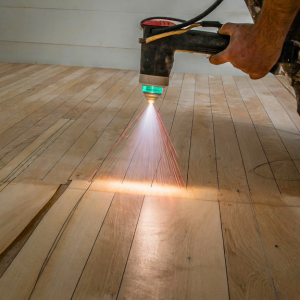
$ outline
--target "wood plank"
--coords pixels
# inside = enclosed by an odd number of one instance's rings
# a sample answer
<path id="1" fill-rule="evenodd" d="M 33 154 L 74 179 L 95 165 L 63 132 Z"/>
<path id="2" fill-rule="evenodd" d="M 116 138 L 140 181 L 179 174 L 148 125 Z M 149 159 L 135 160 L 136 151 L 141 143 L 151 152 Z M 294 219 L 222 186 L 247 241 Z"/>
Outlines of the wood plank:
<path id="1" fill-rule="evenodd" d="M 107 155 L 112 146 L 113 146 L 132 119 L 133 115 L 136 110 L 142 110 L 146 104 L 142 92 L 141 85 L 137 85 L 130 88 L 127 95 L 130 96 L 128 100 L 117 115 L 112 122 L 93 146 L 84 158 L 80 163 L 74 172 L 69 179 L 76 180 L 88 180 L 103 161 Z"/>
<path id="2" fill-rule="evenodd" d="M 229 292 L 231 300 L 250 299 L 276 299 L 271 275 L 268 270 L 268 263 L 267 263 L 252 209 L 250 204 L 232 203 L 220 203 L 222 226 L 226 258 L 226 262 L 228 278 Z"/>
<path id="3" fill-rule="evenodd" d="M 48 85 L 51 85 L 75 71 L 81 69 L 77 67 L 72 67 L 74 68 L 69 68 L 66 70 L 62 72 L 58 72 L 58 71 L 51 74 L 50 76 L 44 77 L 44 80 L 39 82 L 30 89 L 25 91 L 17 96 L 12 98 L 8 95 L 8 100 L 0 102 L 0 110 L 1 112 L 14 105 L 15 104 L 17 104 L 16 107 L 20 106 L 23 102 L 28 103 L 30 103 L 30 100 L 34 100 L 39 99 L 40 96 L 42 96 L 46 95 L 49 88 Z M 86 72 L 90 69 L 86 68 L 82 68 L 82 73 Z M 19 107 L 22 108 L 23 106 Z"/>
<path id="4" fill-rule="evenodd" d="M 112 299 L 116 299 L 129 253 L 143 201 L 143 196 L 128 195 L 116 194 L 113 200 L 98 237 L 92 250 L 90 256 L 77 285 L 72 299 L 103 299 L 107 298 Z"/>
<path id="5" fill-rule="evenodd" d="M 239 124 L 235 124 L 238 139 L 246 172 L 247 180 L 250 189 L 252 201 L 255 203 L 266 203 L 272 205 L 283 205 L 285 202 L 281 195 L 268 162 L 267 158 L 258 136 L 256 131 L 253 125 Z"/>
<path id="6" fill-rule="evenodd" d="M 239 90 L 241 96 L 245 104 L 253 122 L 255 125 L 268 126 L 273 127 L 272 121 L 270 119 L 263 106 L 255 93 L 246 77 L 245 77 L 239 76 L 241 77 L 234 77 L 235 82 Z"/>
<path id="7" fill-rule="evenodd" d="M 1 67 L 0 76 L 0 77 L 8 75 L 26 67 L 29 64 L 7 64 L 5 67 L 4 65 L 2 69 Z"/>
<path id="8" fill-rule="evenodd" d="M 9 106 L 8 108 L 4 109 L 0 112 L 0 125 L 1 127 L 0 134 L 21 121 L 27 116 L 31 114 L 57 97 L 61 94 L 89 76 L 96 74 L 96 69 L 92 69 L 88 73 L 86 69 L 83 68 L 73 72 L 68 76 L 69 72 L 64 74 L 59 74 L 52 79 L 48 86 L 36 93 L 20 101 L 14 105 Z M 58 80 L 55 82 L 56 78 Z"/>
<path id="9" fill-rule="evenodd" d="M 22 231 L 43 206 L 45 205 L 55 192 L 58 186 L 56 185 L 34 184 L 16 183 L 12 183 L 0 193 L 0 252 L 1 254 Z"/>
<path id="10" fill-rule="evenodd" d="M 249 114 L 244 102 L 243 101 L 240 94 L 238 89 L 232 76 L 222 76 L 222 81 L 224 89 L 225 96 L 227 101 L 231 116 L 234 123 L 241 123 L 252 124 L 252 121 Z"/>
<path id="11" fill-rule="evenodd" d="M 190 75 L 185 73 L 184 76 L 180 95 L 170 135 L 172 141 L 178 155 L 178 160 L 177 162 L 183 178 L 186 185 L 187 183 L 188 166 L 190 151 L 191 130 L 193 119 L 193 110 L 195 98 L 195 74 Z"/>
<path id="12" fill-rule="evenodd" d="M 300 272 L 300 259 L 299 255 L 300 239 L 299 231 L 300 221 L 300 207 L 271 207 L 267 205 L 254 205 L 255 211 L 262 236 L 263 242 L 266 252 L 277 293 L 277 299 L 281 300 L 290 299 L 296 299 L 300 298 Z"/>
<path id="13" fill-rule="evenodd" d="M 300 174 L 295 163 L 292 159 L 287 150 L 282 140 L 275 129 L 271 128 L 259 127 L 257 130 L 260 139 L 265 152 L 273 174 L 276 181 L 279 189 L 286 200 L 286 204 L 296 206 L 300 205 L 298 197 L 300 194 Z M 259 172 L 259 168 L 255 170 Z"/>
<path id="14" fill-rule="evenodd" d="M 93 102 L 86 101 L 83 103 L 86 111 L 42 154 L 37 160 L 26 169 L 19 178 L 21 180 L 26 178 L 37 179 L 43 179 L 57 162 L 68 150 L 78 138 L 106 107 L 113 100 L 109 97 L 106 98 L 106 93 L 109 93 L 110 88 L 120 80 L 128 71 L 121 70 L 114 75 L 103 85 L 102 94 L 95 103 Z"/>
<path id="15" fill-rule="evenodd" d="M 165 198 L 146 197 L 144 202 L 129 258 L 118 297 L 120 299 L 228 299 L 227 283 L 218 202 Z"/>
<path id="16" fill-rule="evenodd" d="M 242 158 L 236 133 L 235 125 L 228 122 L 214 121 L 214 131 L 216 148 L 217 168 L 220 193 L 219 199 L 222 201 L 237 202 L 249 202 L 249 190 Z"/>
<path id="17" fill-rule="evenodd" d="M 166 92 L 164 96 L 161 103 L 155 102 L 160 112 L 163 123 L 168 134 L 170 134 L 173 127 L 175 115 L 178 107 L 179 98 L 181 97 L 189 101 L 193 96 L 194 90 L 194 76 L 185 77 L 185 73 L 174 73 L 170 81 L 170 86 L 164 91 Z M 170 176 L 164 169 L 164 164 L 159 163 L 157 167 L 157 161 L 154 161 L 154 165 L 156 170 L 155 175 L 151 177 L 150 181 L 150 185 L 153 189 L 162 185 L 170 185 L 170 182 L 173 182 L 175 178 L 171 178 L 169 183 L 166 177 Z M 185 90 L 181 95 L 183 85 L 184 77 L 185 79 Z"/>
<path id="18" fill-rule="evenodd" d="M 12 181 L 16 177 L 30 165 L 49 145 L 51 143 L 73 122 L 68 119 L 61 119 L 53 125 L 27 147 L 12 160 L 5 166 L 0 170 L 0 184 L 1 184 L 7 181 Z"/>
<path id="19" fill-rule="evenodd" d="M 29 238 L 25 245 L 0 279 L 0 295 L 2 299 L 21 300 L 27 300 L 29 297 L 33 289 L 40 274 L 48 260 L 64 228 L 65 224 L 72 215 L 77 203 L 85 192 L 85 190 L 77 190 L 67 189 L 59 199 L 52 207 L 42 220 L 39 225 Z"/>
<path id="20" fill-rule="evenodd" d="M 130 94 L 125 91 L 132 87 L 136 87 L 138 83 L 137 71 L 131 71 L 124 75 L 102 98 L 101 102 L 111 101 L 108 105 L 85 130 L 76 141 L 60 159 L 46 176 L 44 180 L 51 182 L 65 182 L 74 171 L 80 162 L 88 152 L 112 121 L 128 99 Z"/>
<path id="21" fill-rule="evenodd" d="M 46 65 L 27 65 L 27 66 L 18 71 L 12 73 L 8 75 L 1 77 L 0 78 L 0 88 L 8 85 L 33 74 L 36 72 L 37 72 L 46 68 L 48 66 Z"/>
<path id="22" fill-rule="evenodd" d="M 88 180 L 94 172 L 104 160 L 112 146 L 113 146 L 127 126 L 129 125 L 144 108 L 146 104 L 145 98 L 142 92 L 141 85 L 135 85 L 130 87 L 128 91 L 127 97 L 129 97 L 128 101 L 124 105 L 106 129 L 81 162 L 75 171 L 70 178 L 73 180 Z M 155 101 L 159 106 L 160 99 L 164 99 L 165 93 L 168 94 L 169 87 L 168 89 L 164 89 L 163 94 Z M 172 85 L 174 75 L 172 77 L 170 83 Z M 174 81 L 177 77 L 176 75 Z"/>
<path id="23" fill-rule="evenodd" d="M 293 122 L 299 131 L 300 129 L 300 118 L 297 112 L 297 102 L 295 97 L 273 76 L 268 76 L 262 79 L 263 82 L 268 88 L 276 98 L 290 117 Z"/>
<path id="24" fill-rule="evenodd" d="M 248 79 L 257 96 L 260 100 L 275 127 L 278 129 L 288 131 L 294 133 L 299 133 L 297 128 L 287 113 L 278 101 L 266 86 L 262 80 L 254 80 Z"/>
<path id="25" fill-rule="evenodd" d="M 61 237 L 47 264 L 39 278 L 30 298 L 33 299 L 70 299 L 74 291 L 79 278 L 89 256 L 91 250 L 99 232 L 113 198 L 114 194 L 96 192 L 94 191 L 87 191 L 83 197 Z"/>
<path id="26" fill-rule="evenodd" d="M 0 92 L 10 89 L 12 91 L 21 87 L 22 87 L 22 82 L 23 84 L 24 85 L 29 82 L 30 82 L 35 79 L 38 78 L 37 76 L 41 75 L 48 71 L 48 70 L 56 68 L 55 67 L 55 65 L 44 65 L 44 67 L 42 70 L 35 72 L 31 75 L 28 76 L 24 78 L 22 78 L 5 86 L 0 88 Z"/>
<path id="27" fill-rule="evenodd" d="M 9 100 L 13 98 L 14 103 L 18 102 L 19 99 L 23 99 L 25 96 L 25 98 L 38 91 L 34 87 L 40 84 L 40 86 L 46 80 L 60 73 L 65 71 L 71 67 L 61 66 L 55 66 L 55 67 L 44 70 L 42 74 L 41 74 L 37 77 L 35 76 L 31 78 L 30 76 L 26 81 L 25 81 L 11 87 L 7 89 L 0 91 L 0 95 L 1 99 L 0 104 L 2 105 L 6 105 L 2 103 L 13 100 Z M 14 101 L 14 96 L 18 96 L 16 101 L 15 99 Z"/>
<path id="28" fill-rule="evenodd" d="M 21 74 L 25 72 L 27 72 L 28 67 L 29 69 L 33 67 L 38 68 L 43 66 L 44 65 L 29 64 L 25 64 L 27 65 L 23 67 L 19 70 L 17 70 L 11 74 L 2 76 L 1 74 L 0 78 L 0 82 L 1 82 L 8 79 L 13 77 L 19 74 Z M 0 69 L 1 71 L 1 66 L 5 66 L 3 65 L 4 64 L 0 65 Z M 44 66 L 46 66 L 45 64 Z"/>
<path id="29" fill-rule="evenodd" d="M 249 202 L 248 195 L 248 189 L 243 167 L 241 155 L 231 114 L 227 101 L 221 76 L 213 76 L 209 75 L 209 87 L 214 128 L 214 137 L 215 141 L 218 181 L 220 193 L 218 199 L 222 201 Z"/>
<path id="30" fill-rule="evenodd" d="M 288 81 L 286 76 L 284 75 L 276 75 L 275 78 L 290 92 L 295 98 L 296 96 L 295 91 Z"/>
<path id="31" fill-rule="evenodd" d="M 300 135 L 292 134 L 288 132 L 282 131 L 277 130 L 278 134 L 280 135 L 285 146 L 294 162 L 297 167 L 297 168 L 300 173 Z"/>
<path id="32" fill-rule="evenodd" d="M 215 76 L 209 75 L 209 85 L 211 101 L 213 117 L 214 121 L 215 122 L 219 121 L 224 122 L 232 122 L 232 119 L 228 105 L 224 91 L 223 83 L 222 82 L 222 78 L 219 76 Z"/>
<path id="33" fill-rule="evenodd" d="M 32 141 L 70 111 L 73 108 L 80 105 L 85 99 L 90 99 L 99 92 L 102 93 L 101 85 L 112 76 L 117 71 L 110 71 L 104 68 L 98 78 L 90 78 L 88 77 L 71 88 L 55 99 L 26 118 L 21 122 L 6 132 L 5 135 L 0 135 L 0 140 L 1 138 L 8 140 L 7 146 L 0 150 L 0 156 L 3 156 L 2 160 L 7 156 L 6 162 L 10 160 L 26 147 L 27 141 Z M 82 114 L 86 109 L 84 106 L 81 110 Z M 16 155 L 14 150 L 17 150 Z"/>
<path id="34" fill-rule="evenodd" d="M 194 111 L 191 146 L 189 163 L 188 184 L 188 188 L 207 188 L 218 189 L 218 184 L 214 137 L 214 128 L 211 109 L 208 78 L 208 75 L 197 75 L 196 78 L 195 103 Z"/>

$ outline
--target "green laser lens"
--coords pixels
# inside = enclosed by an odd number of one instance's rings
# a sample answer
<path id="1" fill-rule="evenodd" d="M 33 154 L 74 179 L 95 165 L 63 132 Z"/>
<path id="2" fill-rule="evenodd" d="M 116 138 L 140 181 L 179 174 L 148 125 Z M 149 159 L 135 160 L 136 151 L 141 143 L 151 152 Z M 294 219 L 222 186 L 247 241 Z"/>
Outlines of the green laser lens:
<path id="1" fill-rule="evenodd" d="M 144 92 L 149 93 L 162 94 L 163 90 L 163 88 L 162 87 L 158 87 L 154 86 L 143 85 L 142 90 Z"/>

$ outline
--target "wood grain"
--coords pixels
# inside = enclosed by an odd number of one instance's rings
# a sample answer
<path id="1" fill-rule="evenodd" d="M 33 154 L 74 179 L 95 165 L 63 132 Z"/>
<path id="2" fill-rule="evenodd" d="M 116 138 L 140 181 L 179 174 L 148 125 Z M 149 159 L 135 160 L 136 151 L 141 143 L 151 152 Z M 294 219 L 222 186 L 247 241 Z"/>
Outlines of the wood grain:
<path id="1" fill-rule="evenodd" d="M 214 202 L 187 200 L 181 199 L 146 197 L 143 206 L 140 218 L 127 265 L 118 299 L 228 299 L 226 276 L 218 203 Z"/>
<path id="2" fill-rule="evenodd" d="M 25 227 L 38 212 L 50 199 L 55 192 L 58 186 L 54 185 L 44 185 L 17 183 L 12 183 L 2 191 L 0 195 L 0 218 L 1 222 L 0 227 L 0 253 L 2 253 L 9 245 L 22 231 Z"/>
<path id="3" fill-rule="evenodd" d="M 264 246 L 266 250 L 266 254 L 270 265 L 270 270 L 274 279 L 275 286 L 279 300 L 292 299 L 298 299 L 300 296 L 300 283 L 299 279 L 300 261 L 299 255 L 300 239 L 299 231 L 300 221 L 300 211 L 298 207 L 272 207 L 265 205 L 254 205 L 255 212 L 257 216 L 259 227 L 261 231 Z"/>
<path id="4" fill-rule="evenodd" d="M 129 253 L 139 216 L 142 205 L 143 196 L 115 194 L 109 211 L 106 217 L 98 237 L 92 250 L 91 254 L 78 283 L 72 299 L 116 299 Z"/>
<path id="5" fill-rule="evenodd" d="M 0 279 L 0 296 L 2 299 L 21 300 L 27 300 L 29 297 L 37 281 L 55 246 L 64 227 L 66 220 L 72 215 L 72 211 L 84 193 L 84 190 L 74 190 L 68 189 L 53 206 L 45 216 L 40 223 L 9 267 Z"/>
<path id="6" fill-rule="evenodd" d="M 92 247 L 97 237 L 113 197 L 113 194 L 103 193 L 91 191 L 87 191 L 80 202 L 64 231 L 58 243 L 37 282 L 30 299 L 70 299 L 76 286 L 78 280 L 87 260 Z"/>
<path id="7" fill-rule="evenodd" d="M 226 260 L 230 298 L 231 300 L 248 299 L 276 299 L 271 275 L 268 270 L 266 259 L 253 212 L 250 204 L 232 203 L 221 203 L 220 205 Z"/>

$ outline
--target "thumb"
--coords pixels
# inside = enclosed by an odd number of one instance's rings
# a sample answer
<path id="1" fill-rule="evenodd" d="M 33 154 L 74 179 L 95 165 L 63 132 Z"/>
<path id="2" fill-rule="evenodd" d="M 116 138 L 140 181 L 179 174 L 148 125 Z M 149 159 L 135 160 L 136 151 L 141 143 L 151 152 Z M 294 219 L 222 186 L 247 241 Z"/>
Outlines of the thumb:
<path id="1" fill-rule="evenodd" d="M 211 64 L 218 65 L 223 64 L 229 61 L 228 60 L 226 57 L 226 51 L 223 51 L 215 55 L 210 56 L 209 60 Z"/>

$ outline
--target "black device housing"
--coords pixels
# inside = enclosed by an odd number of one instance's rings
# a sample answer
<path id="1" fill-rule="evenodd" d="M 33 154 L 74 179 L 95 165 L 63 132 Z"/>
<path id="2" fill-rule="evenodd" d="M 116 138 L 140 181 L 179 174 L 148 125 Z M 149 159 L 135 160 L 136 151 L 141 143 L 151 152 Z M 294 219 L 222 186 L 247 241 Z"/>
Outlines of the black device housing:
<path id="1" fill-rule="evenodd" d="M 147 25 L 143 26 L 143 39 L 140 39 L 141 47 L 141 55 L 140 74 L 165 77 L 169 77 L 174 61 L 174 53 L 177 51 L 181 51 L 214 55 L 226 49 L 230 41 L 230 37 L 216 33 L 196 30 L 191 30 L 181 34 L 168 36 L 148 43 L 146 43 L 146 38 L 156 35 L 151 33 L 152 30 L 159 27 Z M 299 46 L 292 41 L 286 41 L 283 48 L 281 57 L 277 62 L 294 63 L 298 63 L 298 54 L 300 49 Z"/>

